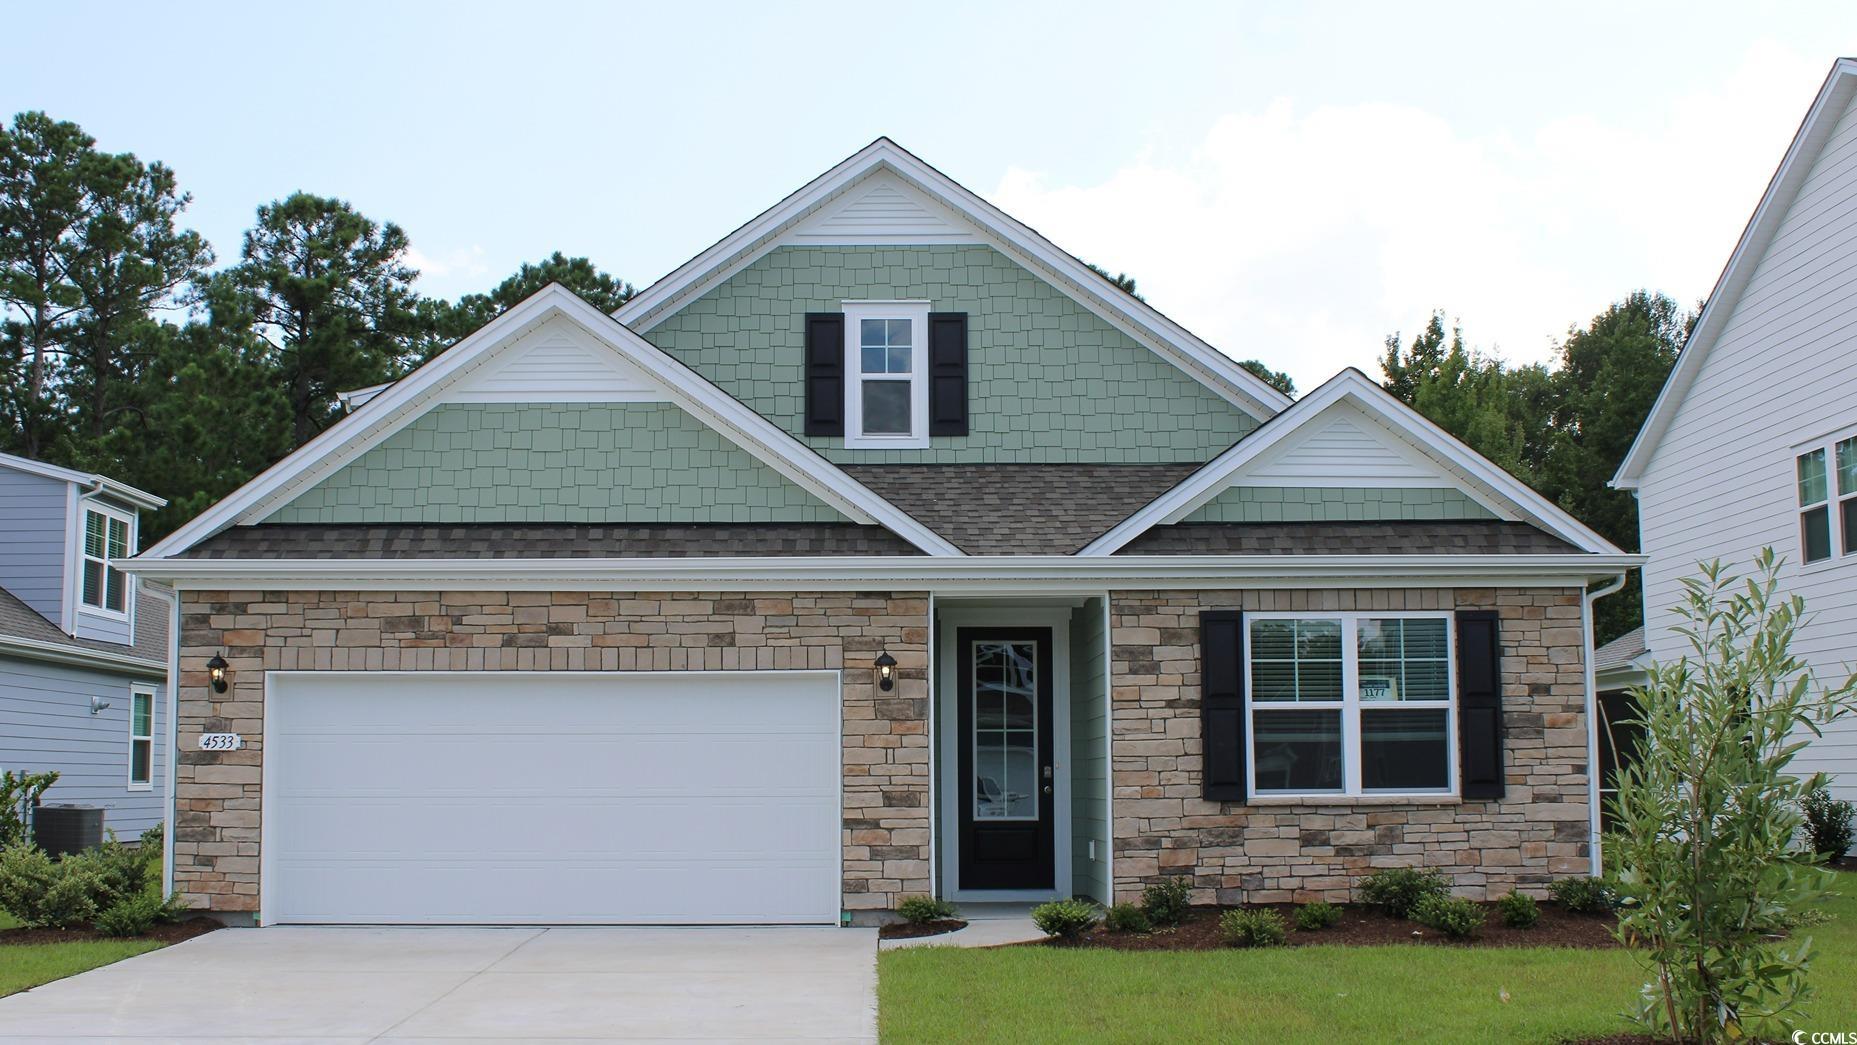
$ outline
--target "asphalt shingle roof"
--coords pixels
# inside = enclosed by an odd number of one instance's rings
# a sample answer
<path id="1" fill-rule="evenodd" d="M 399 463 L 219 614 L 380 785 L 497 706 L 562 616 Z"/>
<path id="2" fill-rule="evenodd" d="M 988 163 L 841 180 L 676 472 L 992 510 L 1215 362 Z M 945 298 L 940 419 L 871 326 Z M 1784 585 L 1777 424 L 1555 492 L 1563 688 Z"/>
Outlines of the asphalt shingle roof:
<path id="1" fill-rule="evenodd" d="M 1055 464 L 848 465 L 843 470 L 904 512 L 917 519 L 969 554 L 1069 554 L 1077 551 L 1202 467 L 1198 464 Z"/>
<path id="2" fill-rule="evenodd" d="M 232 527 L 185 551 L 185 557 L 222 559 L 421 558 L 629 558 L 652 557 L 914 555 L 918 549 L 882 527 L 843 523 L 702 524 L 479 524 L 275 524 Z"/>
<path id="3" fill-rule="evenodd" d="M 135 621 L 136 641 L 133 646 L 67 635 L 56 625 L 4 588 L 0 588 L 0 635 L 37 642 L 62 645 L 165 662 L 169 617 L 169 602 L 164 598 L 139 587 Z"/>
<path id="4" fill-rule="evenodd" d="M 1352 554 L 1551 554 L 1577 552 L 1573 546 L 1526 523 L 1479 520 L 1456 521 L 1362 521 L 1267 523 L 1183 523 L 1153 527 L 1124 546 L 1117 554 L 1233 554 L 1238 555 L 1291 554 L 1327 555 Z"/>
<path id="5" fill-rule="evenodd" d="M 1646 652 L 1646 642 L 1645 629 L 1641 626 L 1594 650 L 1593 666 L 1596 673 L 1628 666 L 1632 660 Z"/>

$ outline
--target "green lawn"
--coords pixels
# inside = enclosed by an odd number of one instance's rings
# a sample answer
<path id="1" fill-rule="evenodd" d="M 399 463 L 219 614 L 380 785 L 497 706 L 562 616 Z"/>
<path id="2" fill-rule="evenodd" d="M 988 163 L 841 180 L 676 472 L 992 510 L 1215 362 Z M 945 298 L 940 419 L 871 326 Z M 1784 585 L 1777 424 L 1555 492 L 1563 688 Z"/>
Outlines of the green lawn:
<path id="1" fill-rule="evenodd" d="M 155 940 L 120 940 L 0 946 L 0 998 L 55 980 L 159 948 L 163 945 Z M 0 929 L 13 928 L 17 923 L 6 914 L 0 912 Z"/>
<path id="2" fill-rule="evenodd" d="M 1628 1030 L 1619 1016 L 1646 977 L 1626 952 L 1555 949 L 1458 949 L 1412 946 L 1363 948 L 1317 947 L 1255 951 L 1147 953 L 1025 947 L 990 950 L 922 948 L 883 952 L 880 958 L 880 1023 L 883 1041 L 1135 1042 L 1432 1041 L 1551 1042 Z M 1819 990 L 1808 1029 L 1857 1029 L 1857 874 L 1844 874 L 1843 894 L 1829 904 L 1837 920 L 1809 930 L 1821 946 L 1813 980 Z"/>

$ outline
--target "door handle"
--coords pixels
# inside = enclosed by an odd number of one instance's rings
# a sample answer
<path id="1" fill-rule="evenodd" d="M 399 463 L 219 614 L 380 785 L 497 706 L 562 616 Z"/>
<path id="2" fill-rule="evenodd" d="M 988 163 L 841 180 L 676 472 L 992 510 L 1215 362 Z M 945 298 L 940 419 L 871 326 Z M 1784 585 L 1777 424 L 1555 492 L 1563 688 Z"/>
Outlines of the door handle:
<path id="1" fill-rule="evenodd" d="M 1043 766 L 1043 777 L 1046 782 L 1042 788 L 1043 793 L 1048 795 L 1053 793 L 1053 786 L 1051 782 L 1053 778 L 1053 767 L 1049 765 Z"/>

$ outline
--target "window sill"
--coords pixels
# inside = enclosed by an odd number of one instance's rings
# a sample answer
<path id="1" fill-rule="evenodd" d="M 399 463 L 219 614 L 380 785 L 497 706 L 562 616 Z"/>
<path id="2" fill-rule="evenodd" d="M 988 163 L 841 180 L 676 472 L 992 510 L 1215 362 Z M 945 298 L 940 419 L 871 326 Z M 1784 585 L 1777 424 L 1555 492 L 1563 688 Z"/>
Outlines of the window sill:
<path id="1" fill-rule="evenodd" d="M 147 783 L 143 784 L 128 784 L 125 790 L 131 793 L 147 793 L 153 790 L 152 783 Z"/>
<path id="2" fill-rule="evenodd" d="M 1294 806 L 1335 805 L 1363 806 L 1460 805 L 1464 800 L 1455 794 L 1373 795 L 1318 794 L 1306 795 L 1272 795 L 1253 796 L 1237 804 L 1253 806 Z"/>

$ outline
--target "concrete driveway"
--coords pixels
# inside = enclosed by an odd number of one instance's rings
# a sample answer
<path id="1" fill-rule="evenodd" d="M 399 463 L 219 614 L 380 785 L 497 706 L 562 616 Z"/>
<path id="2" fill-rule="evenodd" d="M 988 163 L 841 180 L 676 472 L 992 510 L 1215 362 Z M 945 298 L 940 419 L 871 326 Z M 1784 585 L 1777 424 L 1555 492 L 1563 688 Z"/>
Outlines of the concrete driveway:
<path id="1" fill-rule="evenodd" d="M 355 1042 L 375 1041 L 624 1040 L 875 1041 L 876 930 L 816 928 L 726 928 L 278 927 L 220 931 L 0 1000 L 0 1040 L 225 1040 Z"/>

